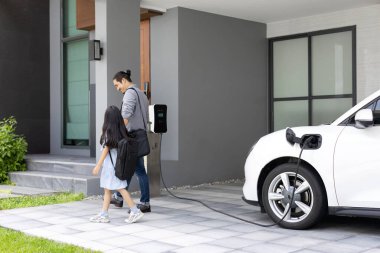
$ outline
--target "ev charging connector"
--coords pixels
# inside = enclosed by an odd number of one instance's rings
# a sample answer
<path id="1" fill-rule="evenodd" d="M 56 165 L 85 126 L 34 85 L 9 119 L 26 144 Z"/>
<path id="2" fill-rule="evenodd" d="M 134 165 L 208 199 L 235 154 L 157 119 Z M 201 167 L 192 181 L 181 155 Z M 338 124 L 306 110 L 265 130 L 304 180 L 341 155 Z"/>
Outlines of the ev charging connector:
<path id="1" fill-rule="evenodd" d="M 297 142 L 300 146 L 300 147 L 306 150 L 309 149 L 318 149 L 321 147 L 322 141 L 322 136 L 319 134 L 305 134 L 301 137 L 296 137 L 295 133 L 294 132 L 291 128 L 287 128 L 286 131 L 286 140 L 292 145 L 296 144 Z"/>

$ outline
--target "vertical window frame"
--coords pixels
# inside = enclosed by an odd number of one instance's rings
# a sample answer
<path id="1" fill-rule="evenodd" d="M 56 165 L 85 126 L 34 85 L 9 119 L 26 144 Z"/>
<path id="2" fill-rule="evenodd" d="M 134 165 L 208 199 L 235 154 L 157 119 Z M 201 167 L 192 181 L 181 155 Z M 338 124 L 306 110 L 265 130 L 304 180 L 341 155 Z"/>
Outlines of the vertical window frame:
<path id="1" fill-rule="evenodd" d="M 84 146 L 70 145 L 65 144 L 66 130 L 67 130 L 66 125 L 65 118 L 66 120 L 66 114 L 65 110 L 67 106 L 67 91 L 64 86 L 67 85 L 67 82 L 65 74 L 67 70 L 65 68 L 65 62 L 64 49 L 65 43 L 76 41 L 85 40 L 89 41 L 89 33 L 88 33 L 65 37 L 65 31 L 64 27 L 65 23 L 64 2 L 65 0 L 60 0 L 60 31 L 60 80 L 61 108 L 60 112 L 61 124 L 61 148 L 76 149 L 90 149 L 90 135 L 88 141 L 88 145 Z M 88 61 L 88 69 L 90 69 L 90 64 Z M 90 134 L 90 128 L 89 131 Z M 88 75 L 89 77 L 89 72 Z M 90 116 L 90 111 L 89 114 Z M 90 123 L 90 119 L 89 120 Z"/>

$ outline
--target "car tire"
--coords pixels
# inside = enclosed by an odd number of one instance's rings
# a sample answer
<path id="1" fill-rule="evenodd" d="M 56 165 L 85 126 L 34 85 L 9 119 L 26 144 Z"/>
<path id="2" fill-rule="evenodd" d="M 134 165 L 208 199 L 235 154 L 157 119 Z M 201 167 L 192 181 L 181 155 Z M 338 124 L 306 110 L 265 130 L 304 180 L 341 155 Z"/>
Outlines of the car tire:
<path id="1" fill-rule="evenodd" d="M 271 171 L 265 179 L 262 190 L 262 202 L 267 213 L 274 222 L 279 224 L 282 227 L 292 229 L 305 229 L 314 225 L 320 221 L 326 213 L 327 208 L 325 191 L 318 177 L 313 172 L 302 165 L 299 165 L 295 190 L 294 187 L 294 180 L 297 165 L 293 163 L 286 163 L 278 166 Z M 290 203 L 293 190 L 295 192 L 292 204 Z M 285 213 L 286 214 L 284 220 L 281 220 Z M 291 211 L 287 212 L 290 205 Z"/>

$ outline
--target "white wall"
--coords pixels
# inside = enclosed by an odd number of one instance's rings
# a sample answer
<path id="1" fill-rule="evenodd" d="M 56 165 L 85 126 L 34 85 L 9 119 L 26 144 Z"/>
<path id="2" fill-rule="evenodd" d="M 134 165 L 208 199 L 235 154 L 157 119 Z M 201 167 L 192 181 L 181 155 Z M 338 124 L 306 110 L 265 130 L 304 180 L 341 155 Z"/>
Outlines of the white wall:
<path id="1" fill-rule="evenodd" d="M 275 22 L 267 24 L 267 38 L 289 35 L 328 29 L 356 25 L 356 32 L 357 72 L 357 103 L 373 92 L 380 89 L 380 5 L 374 5 L 372 6 L 342 11 L 325 14 Z"/>

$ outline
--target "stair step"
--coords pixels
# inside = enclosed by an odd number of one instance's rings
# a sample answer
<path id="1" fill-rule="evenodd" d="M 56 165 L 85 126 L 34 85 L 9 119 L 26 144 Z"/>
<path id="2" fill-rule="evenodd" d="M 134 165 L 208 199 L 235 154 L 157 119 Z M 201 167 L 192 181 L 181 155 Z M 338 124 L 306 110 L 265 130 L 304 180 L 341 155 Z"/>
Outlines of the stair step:
<path id="1" fill-rule="evenodd" d="M 10 195 L 14 196 L 25 195 L 29 196 L 34 195 L 49 195 L 60 192 L 60 191 L 51 190 L 47 189 L 36 188 L 28 187 L 17 186 L 11 185 L 0 185 L 0 191 L 1 193 Z"/>
<path id="2" fill-rule="evenodd" d="M 68 173 L 63 173 L 39 171 L 26 171 L 22 172 L 13 172 L 9 173 L 12 182 L 13 182 L 18 186 L 38 188 L 47 189 L 57 191 L 61 191 L 77 193 L 82 193 L 87 196 L 90 195 L 97 195 L 102 194 L 103 190 L 99 187 L 100 183 L 100 178 L 97 176 L 92 176 L 76 174 Z"/>
<path id="3" fill-rule="evenodd" d="M 95 158 L 83 157 L 70 156 L 44 155 L 27 155 L 26 160 L 28 171 L 41 171 L 46 172 L 70 174 L 75 175 L 85 175 L 92 176 L 92 170 L 96 164 Z"/>

